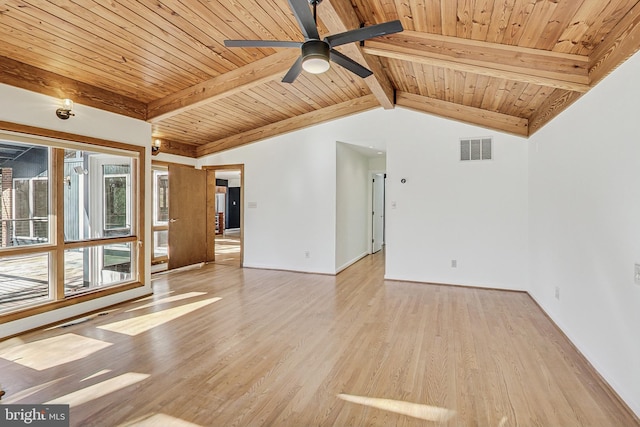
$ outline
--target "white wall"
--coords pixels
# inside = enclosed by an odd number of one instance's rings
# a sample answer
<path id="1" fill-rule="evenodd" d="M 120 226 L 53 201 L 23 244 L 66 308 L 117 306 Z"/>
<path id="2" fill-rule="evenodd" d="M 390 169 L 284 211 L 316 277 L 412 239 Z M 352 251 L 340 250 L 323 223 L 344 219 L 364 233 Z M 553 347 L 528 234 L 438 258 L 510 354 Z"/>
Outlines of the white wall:
<path id="1" fill-rule="evenodd" d="M 244 164 L 244 263 L 246 267 L 278 269 L 335 274 L 335 222 L 336 154 L 335 141 L 325 141 L 312 130 L 283 136 L 204 158 L 199 161 L 200 165 Z M 254 202 L 256 207 L 249 208 Z"/>
<path id="2" fill-rule="evenodd" d="M 369 170 L 373 172 L 385 172 L 386 170 L 386 157 L 385 155 L 381 155 L 377 157 L 373 157 L 369 159 Z"/>
<path id="3" fill-rule="evenodd" d="M 392 122 L 388 126 L 396 132 L 396 139 L 387 148 L 386 239 L 386 277 L 394 279 L 525 290 L 527 283 L 527 144 L 523 139 L 418 113 L 396 110 Z M 493 160 L 461 162 L 459 146 L 460 137 L 493 136 Z M 452 260 L 456 260 L 458 268 L 452 268 Z"/>
<path id="4" fill-rule="evenodd" d="M 82 135 L 147 147 L 146 168 L 150 172 L 151 154 L 150 156 L 151 125 L 143 121 L 133 119 L 77 104 L 73 105 L 75 116 L 67 120 L 61 120 L 55 115 L 55 111 L 60 105 L 60 100 L 0 83 L 0 120 L 10 122 Z M 151 292 L 150 279 L 150 272 L 147 271 L 143 287 L 41 314 L 1 325 L 0 338 L 101 308 Z M 150 196 L 145 199 L 146 218 L 151 218 L 151 207 Z M 144 250 L 145 264 L 150 265 L 151 249 L 149 244 Z M 151 195 L 151 180 L 147 178 L 145 192 Z M 150 242 L 150 228 L 146 228 L 145 235 L 146 241 Z"/>
<path id="5" fill-rule="evenodd" d="M 640 285 L 634 283 L 634 263 L 640 263 L 640 121 L 638 115 L 638 101 L 640 97 L 640 56 L 636 55 L 582 98 L 532 137 L 530 152 L 530 293 L 580 350 L 638 415 L 640 411 Z M 559 287 L 560 299 L 555 298 L 555 287 Z"/>
<path id="6" fill-rule="evenodd" d="M 386 277 L 396 279 L 518 289 L 525 289 L 527 281 L 527 145 L 523 139 L 398 108 L 390 111 L 378 109 L 204 158 L 201 164 L 222 164 L 245 163 L 245 204 L 257 200 L 258 209 L 245 209 L 245 260 L 249 266 L 328 272 L 336 272 L 335 242 L 336 184 L 335 141 L 387 149 L 387 228 Z M 494 136 L 495 160 L 482 163 L 459 163 L 459 137 Z M 318 251 L 312 249 L 311 263 L 300 258 L 309 246 L 320 248 L 321 264 L 313 264 Z M 458 269 L 450 268 L 451 259 L 458 259 Z M 398 182 L 403 176 L 409 180 L 404 186 Z M 390 201 L 396 201 L 397 209 L 390 209 Z M 281 234 L 287 228 L 293 231 Z"/>
<path id="7" fill-rule="evenodd" d="M 346 144 L 338 142 L 336 146 L 336 270 L 337 273 L 368 254 L 368 220 L 371 215 L 368 193 L 369 169 L 369 158 L 351 148 Z"/>

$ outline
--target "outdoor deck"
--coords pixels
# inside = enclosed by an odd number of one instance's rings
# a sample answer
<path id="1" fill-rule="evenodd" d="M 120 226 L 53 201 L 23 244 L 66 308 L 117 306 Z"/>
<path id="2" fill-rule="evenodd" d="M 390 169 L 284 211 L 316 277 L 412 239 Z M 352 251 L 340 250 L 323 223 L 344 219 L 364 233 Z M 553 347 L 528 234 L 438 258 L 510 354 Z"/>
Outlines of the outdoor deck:
<path id="1" fill-rule="evenodd" d="M 19 306 L 29 306 L 41 303 L 50 299 L 48 272 L 48 254 L 41 254 L 2 259 L 0 263 L 0 313 L 12 310 Z M 65 275 L 66 279 L 65 287 L 67 292 L 72 293 L 83 290 L 83 264 L 82 253 L 69 251 L 65 253 L 66 261 Z"/>

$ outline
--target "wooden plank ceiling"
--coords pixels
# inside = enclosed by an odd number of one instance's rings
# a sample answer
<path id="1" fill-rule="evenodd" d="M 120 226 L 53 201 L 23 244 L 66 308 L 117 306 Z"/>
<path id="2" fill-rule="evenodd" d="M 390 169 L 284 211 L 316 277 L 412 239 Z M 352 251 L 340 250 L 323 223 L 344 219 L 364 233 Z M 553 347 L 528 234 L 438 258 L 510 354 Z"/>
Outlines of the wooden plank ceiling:
<path id="1" fill-rule="evenodd" d="M 337 49 L 375 72 L 364 80 L 334 64 L 325 75 L 301 75 L 292 85 L 279 82 L 300 53 L 297 49 L 224 48 L 224 39 L 304 40 L 286 0 L 107 0 L 0 0 L 0 82 L 152 122 L 154 136 L 163 139 L 163 151 L 198 157 L 365 110 L 399 106 L 523 136 L 532 135 L 640 48 L 640 0 L 325 0 L 317 7 L 320 37 L 368 25 L 399 19 L 406 31 L 397 34 L 343 46 Z"/>

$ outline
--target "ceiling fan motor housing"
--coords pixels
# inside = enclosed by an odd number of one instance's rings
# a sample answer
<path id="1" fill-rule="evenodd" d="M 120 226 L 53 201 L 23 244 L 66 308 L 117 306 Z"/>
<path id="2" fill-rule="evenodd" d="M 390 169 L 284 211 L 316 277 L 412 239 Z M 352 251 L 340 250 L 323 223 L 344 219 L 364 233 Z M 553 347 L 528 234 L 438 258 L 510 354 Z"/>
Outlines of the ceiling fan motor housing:
<path id="1" fill-rule="evenodd" d="M 320 73 L 326 71 L 330 55 L 330 47 L 328 43 L 320 40 L 309 40 L 304 42 L 301 48 L 302 54 L 302 60 L 303 68 L 308 71 L 313 73 L 314 66 L 315 67 L 325 68 L 315 73 Z"/>

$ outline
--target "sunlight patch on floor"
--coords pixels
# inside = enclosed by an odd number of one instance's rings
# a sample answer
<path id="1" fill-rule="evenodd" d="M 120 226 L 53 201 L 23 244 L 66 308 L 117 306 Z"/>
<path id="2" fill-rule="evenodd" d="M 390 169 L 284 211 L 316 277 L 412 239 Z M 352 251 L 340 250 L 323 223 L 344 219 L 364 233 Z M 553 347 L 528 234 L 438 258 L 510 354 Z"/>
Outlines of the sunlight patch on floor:
<path id="1" fill-rule="evenodd" d="M 91 375 L 80 380 L 80 382 L 82 382 L 108 373 L 111 372 L 111 369 L 106 369 L 99 371 L 94 374 Z"/>
<path id="2" fill-rule="evenodd" d="M 120 321 L 115 322 L 100 326 L 97 328 L 109 331 L 134 336 L 154 328 L 162 325 L 205 306 L 220 300 L 222 298 L 216 297 L 188 304 L 178 307 L 168 309 Z"/>
<path id="3" fill-rule="evenodd" d="M 409 416 L 425 420 L 436 422 L 446 422 L 452 418 L 456 412 L 445 408 L 396 400 L 380 398 L 375 398 L 345 394 L 338 394 L 338 397 L 343 400 L 354 403 L 368 406 Z"/>
<path id="4" fill-rule="evenodd" d="M 165 303 L 173 302 L 195 297 L 198 296 L 205 295 L 207 292 L 188 292 L 190 293 L 181 294 L 170 297 L 160 299 L 156 301 L 151 302 L 144 305 L 127 310 L 124 312 L 130 312 L 158 305 Z"/>
<path id="5" fill-rule="evenodd" d="M 55 399 L 45 402 L 45 404 L 68 404 L 72 407 L 78 406 L 111 393 L 115 392 L 142 381 L 151 376 L 149 374 L 133 373 L 129 372 L 82 389 L 73 392 Z"/>
<path id="6" fill-rule="evenodd" d="M 14 337 L 1 342 L 0 343 L 0 352 L 1 352 L 5 349 L 13 348 L 14 347 L 25 343 L 23 339 L 18 337 Z"/>
<path id="7" fill-rule="evenodd" d="M 158 414 L 149 415 L 121 425 L 120 427 L 168 427 L 200 427 L 199 425 L 162 413 L 156 413 Z"/>
<path id="8" fill-rule="evenodd" d="M 224 245 L 216 245 L 215 250 L 218 253 L 223 253 L 227 254 L 232 253 L 240 253 L 240 249 L 238 246 Z"/>
<path id="9" fill-rule="evenodd" d="M 81 359 L 112 345 L 111 343 L 70 333 L 23 344 L 22 344 L 0 351 L 0 358 L 17 363 L 26 367 L 40 371 Z"/>

